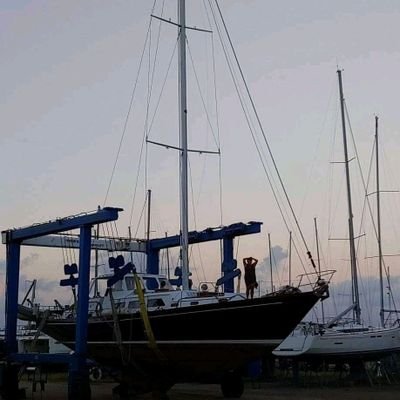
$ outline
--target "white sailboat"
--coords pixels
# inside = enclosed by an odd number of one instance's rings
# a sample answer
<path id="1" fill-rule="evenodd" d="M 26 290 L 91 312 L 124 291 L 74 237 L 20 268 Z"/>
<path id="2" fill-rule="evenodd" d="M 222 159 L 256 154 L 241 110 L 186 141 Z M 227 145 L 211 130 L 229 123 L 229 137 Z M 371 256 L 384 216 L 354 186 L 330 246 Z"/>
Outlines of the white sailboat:
<path id="1" fill-rule="evenodd" d="M 301 323 L 272 353 L 279 357 L 317 358 L 328 360 L 341 358 L 350 359 L 354 358 L 361 359 L 377 359 L 387 354 L 400 351 L 400 326 L 385 327 L 384 311 L 392 311 L 384 309 L 382 250 L 381 246 L 379 182 L 378 155 L 378 119 L 376 118 L 375 130 L 377 175 L 376 179 L 377 185 L 377 235 L 379 258 L 380 295 L 380 327 L 369 327 L 362 325 L 361 316 L 355 247 L 354 240 L 353 215 L 349 167 L 349 160 L 347 147 L 346 128 L 341 70 L 338 71 L 341 113 L 346 176 L 349 233 L 352 287 L 352 304 L 342 313 L 325 324 L 321 325 L 310 323 Z M 354 314 L 354 320 L 351 326 L 342 326 L 337 323 L 352 310 Z"/>

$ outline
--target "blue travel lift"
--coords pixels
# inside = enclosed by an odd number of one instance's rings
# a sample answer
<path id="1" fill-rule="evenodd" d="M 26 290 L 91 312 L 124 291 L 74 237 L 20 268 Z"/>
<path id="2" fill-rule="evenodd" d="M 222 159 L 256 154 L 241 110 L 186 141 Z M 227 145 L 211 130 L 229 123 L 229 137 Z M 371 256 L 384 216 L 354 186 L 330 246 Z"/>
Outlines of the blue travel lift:
<path id="1" fill-rule="evenodd" d="M 7 249 L 6 276 L 6 306 L 5 347 L 7 364 L 3 372 L 2 383 L 2 396 L 6 399 L 17 399 L 20 393 L 18 386 L 18 379 L 19 363 L 69 363 L 68 394 L 69 399 L 90 399 L 90 390 L 87 366 L 87 333 L 90 269 L 91 233 L 93 225 L 117 220 L 120 209 L 116 208 L 103 208 L 93 213 L 58 219 L 47 223 L 37 224 L 24 228 L 9 230 L 2 232 L 3 241 L 6 245 Z M 51 234 L 67 231 L 80 228 L 79 253 L 78 301 L 77 308 L 76 340 L 75 351 L 72 355 L 54 354 L 18 353 L 17 332 L 18 296 L 20 268 L 20 250 L 22 242 L 27 239 L 31 239 Z"/>
<path id="2" fill-rule="evenodd" d="M 222 240 L 223 244 L 223 259 L 221 267 L 222 276 L 217 282 L 218 286 L 224 285 L 224 291 L 230 293 L 234 293 L 234 278 L 240 274 L 240 270 L 237 267 L 237 262 L 234 257 L 233 239 L 237 236 L 260 233 L 262 222 L 252 222 L 246 223 L 237 223 L 224 227 L 212 228 L 208 228 L 202 231 L 193 231 L 189 232 L 188 239 L 189 244 L 193 244 L 211 241 Z M 147 256 L 147 273 L 155 274 L 159 273 L 159 254 L 160 250 L 173 247 L 178 247 L 180 244 L 180 236 L 176 235 L 168 237 L 156 239 L 152 239 L 148 241 L 146 250 Z M 179 286 L 181 283 L 181 276 L 171 282 L 172 283 Z"/>
<path id="3" fill-rule="evenodd" d="M 90 399 L 90 389 L 87 362 L 87 345 L 88 313 L 90 274 L 90 255 L 92 248 L 110 250 L 143 252 L 147 254 L 147 272 L 157 274 L 159 270 L 159 254 L 160 250 L 181 245 L 179 235 L 157 239 L 151 239 L 145 243 L 126 239 L 115 239 L 114 244 L 110 246 L 110 239 L 102 240 L 91 238 L 92 226 L 99 224 L 117 220 L 120 208 L 105 207 L 92 213 L 81 214 L 23 228 L 6 230 L 2 232 L 2 239 L 7 248 L 5 309 L 6 313 L 5 341 L 6 361 L 1 370 L 0 383 L 0 394 L 5 399 L 17 399 L 20 393 L 18 385 L 18 373 L 20 364 L 25 363 L 39 364 L 44 363 L 64 363 L 69 365 L 68 384 L 68 400 L 77 400 Z M 56 354 L 18 353 L 17 336 L 18 299 L 20 266 L 20 251 L 21 245 L 25 245 L 49 247 L 74 247 L 79 248 L 79 273 L 78 278 L 72 277 L 71 285 L 77 278 L 78 295 L 75 351 L 71 354 Z M 240 274 L 233 252 L 233 239 L 237 236 L 258 233 L 261 229 L 261 222 L 235 223 L 227 227 L 211 228 L 199 232 L 195 231 L 189 233 L 189 244 L 219 240 L 223 240 L 223 261 L 221 267 L 223 276 L 218 280 L 217 285 L 224 285 L 225 292 L 234 292 L 233 279 Z M 79 237 L 60 238 L 57 234 L 76 229 L 80 229 Z M 181 277 L 178 276 L 174 283 L 179 285 Z"/>

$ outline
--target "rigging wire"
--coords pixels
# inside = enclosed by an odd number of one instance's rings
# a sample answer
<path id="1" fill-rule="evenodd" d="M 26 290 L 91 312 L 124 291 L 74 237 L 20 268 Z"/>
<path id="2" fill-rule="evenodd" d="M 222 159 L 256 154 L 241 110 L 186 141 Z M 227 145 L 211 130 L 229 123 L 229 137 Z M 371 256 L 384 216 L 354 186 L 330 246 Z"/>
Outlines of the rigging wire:
<path id="1" fill-rule="evenodd" d="M 158 27 L 158 32 L 155 50 L 154 55 L 153 64 L 152 61 L 152 38 L 151 31 L 149 36 L 148 59 L 147 84 L 147 97 L 145 118 L 144 127 L 144 136 L 148 139 L 148 130 L 150 105 L 152 96 L 155 73 L 160 39 L 162 22 L 159 20 Z M 147 139 L 145 143 L 144 178 L 144 190 L 146 198 L 146 201 L 148 201 L 147 195 L 148 193 L 148 145 Z M 150 226 L 146 227 L 146 219 L 144 219 L 144 237 L 147 231 L 150 235 Z M 161 16 L 163 17 L 164 1 L 161 12 Z"/>
<path id="2" fill-rule="evenodd" d="M 375 141 L 371 153 L 371 158 L 369 166 L 368 178 L 366 183 L 363 175 L 361 165 L 359 159 L 358 153 L 353 132 L 350 121 L 348 109 L 345 102 L 345 107 L 346 115 L 353 144 L 354 149 L 356 154 L 357 163 L 363 186 L 365 197 L 364 204 L 368 205 L 368 209 L 371 219 L 371 221 L 376 240 L 378 240 L 378 236 L 377 227 L 374 219 L 371 205 L 368 196 L 368 184 L 371 173 L 372 165 L 372 160 L 374 152 L 375 146 Z M 383 257 L 382 262 L 384 270 L 386 276 L 388 276 L 388 269 L 385 262 L 385 260 Z M 393 293 L 391 293 L 392 299 L 393 297 Z M 364 284 L 362 280 L 363 288 Z M 361 232 L 361 225 L 360 230 Z"/>
<path id="3" fill-rule="evenodd" d="M 216 129 L 217 135 L 217 140 L 219 144 L 219 149 L 221 146 L 220 131 L 219 116 L 219 112 L 217 90 L 217 74 L 215 58 L 215 54 L 214 33 L 212 33 L 211 36 L 212 65 L 213 77 L 214 98 L 215 110 Z M 219 191 L 220 189 L 219 195 L 220 194 L 219 198 L 220 216 L 220 225 L 223 226 L 223 198 L 222 175 L 222 153 L 220 149 L 219 158 L 219 182 L 220 186 Z M 211 27 L 210 18 L 206 6 L 205 9 L 208 22 Z M 204 0 L 203 1 L 204 6 L 205 6 Z"/>
<path id="4" fill-rule="evenodd" d="M 277 165 L 270 146 L 268 141 L 252 97 L 245 78 L 240 64 L 226 25 L 225 20 L 220 9 L 219 5 L 217 0 L 215 2 L 227 37 L 230 45 L 231 50 L 233 54 L 243 83 L 250 102 L 259 127 L 263 137 L 268 150 L 269 155 L 274 167 L 274 169 L 279 181 L 293 218 L 300 234 L 302 240 L 305 247 L 310 260 L 314 269 L 317 270 L 313 260 L 303 233 L 300 226 L 298 219 L 288 195 L 287 191 L 280 173 L 277 167 Z"/>
<path id="5" fill-rule="evenodd" d="M 191 166 L 189 158 L 188 161 L 189 170 L 190 180 L 189 178 L 191 194 L 192 208 L 193 218 L 195 229 L 196 231 L 197 229 L 197 222 L 196 209 L 194 201 L 194 193 L 193 184 L 192 171 Z M 198 250 L 200 264 L 203 275 L 203 280 L 206 280 L 206 276 L 202 259 L 200 248 L 200 244 L 197 244 L 196 246 Z M 197 268 L 195 268 L 195 269 L 197 276 L 197 280 L 200 281 L 198 274 Z M 193 247 L 194 246 L 191 246 L 191 251 Z"/>
<path id="6" fill-rule="evenodd" d="M 373 162 L 375 146 L 375 140 L 372 147 L 367 177 L 366 182 L 366 187 L 364 190 L 364 200 L 361 215 L 359 231 L 359 237 L 361 234 L 364 223 L 364 219 L 366 215 L 366 208 L 369 204 L 368 197 L 368 188 L 372 173 Z M 368 308 L 367 306 L 368 317 L 371 322 L 371 315 L 370 313 L 372 301 L 370 297 L 370 303 Z M 368 293 L 364 284 L 363 276 L 360 276 L 361 283 L 363 291 Z M 375 230 L 374 218 L 371 213 L 371 220 Z M 363 258 L 368 261 L 367 254 L 366 253 Z M 365 244 L 365 254 L 366 252 L 366 236 L 364 240 Z M 357 254 L 358 252 L 358 245 L 357 247 Z M 370 208 L 370 214 L 372 211 Z"/>
<path id="7" fill-rule="evenodd" d="M 177 40 L 172 53 L 166 73 L 156 105 L 149 127 L 147 134 L 147 136 L 145 131 L 144 133 L 141 146 L 137 170 L 137 172 L 132 199 L 129 224 L 131 226 L 133 217 L 135 202 L 137 193 L 138 182 L 139 183 L 140 166 L 142 162 L 142 158 L 144 145 L 150 134 L 161 99 L 167 80 L 174 56 L 178 42 L 178 38 Z"/>
<path id="8" fill-rule="evenodd" d="M 111 175 L 109 181 L 105 197 L 103 203 L 103 207 L 106 204 L 109 194 L 112 182 L 114 177 L 117 164 L 121 150 L 123 141 L 125 136 L 129 119 L 132 109 L 136 92 L 137 85 L 139 80 L 140 73 L 143 61 L 149 35 L 151 28 L 151 17 L 150 19 L 147 32 L 145 41 L 141 55 L 138 71 L 135 81 L 131 96 L 127 114 L 125 120 L 123 129 L 118 148 Z M 153 12 L 156 4 L 156 0 L 154 0 L 152 11 Z"/>
<path id="9" fill-rule="evenodd" d="M 209 128 L 210 128 L 214 139 L 215 144 L 218 150 L 218 155 L 220 155 L 220 147 L 219 138 L 216 137 L 213 126 L 212 127 L 210 116 L 207 109 L 202 92 L 199 81 L 197 72 L 195 66 L 194 60 L 192 54 L 188 41 L 187 42 L 187 46 L 191 63 L 197 86 L 200 96 L 205 113 Z M 200 181 L 200 186 L 201 188 L 202 184 L 204 178 L 205 170 L 205 163 L 204 165 Z M 199 200 L 201 189 L 199 192 L 198 200 L 197 198 L 197 202 L 198 204 Z"/>
<path id="10" fill-rule="evenodd" d="M 355 140 L 353 132 L 350 121 L 347 105 L 345 103 L 345 107 L 346 117 L 348 121 L 348 124 L 351 135 L 353 145 L 354 149 L 356 155 L 357 163 L 359 170 L 365 195 L 366 203 L 368 207 L 369 215 L 370 213 L 373 229 L 376 240 L 378 240 L 377 226 L 373 217 L 373 214 L 370 202 L 368 196 L 368 189 L 362 171 L 361 165 L 359 159 L 358 151 L 355 142 Z M 383 258 L 383 265 L 384 271 L 386 275 L 388 274 L 386 265 Z M 372 168 L 372 162 L 369 167 Z M 358 268 L 359 270 L 359 266 L 358 264 Z"/>
<path id="11" fill-rule="evenodd" d="M 66 245 L 66 239 L 64 235 L 62 235 L 61 238 L 61 247 L 63 259 L 64 264 L 69 264 L 68 253 Z"/>
<path id="12" fill-rule="evenodd" d="M 170 58 L 166 73 L 160 92 L 151 121 L 149 129 L 149 133 L 151 132 L 153 124 L 155 120 L 160 103 L 162 96 L 167 80 L 172 63 L 173 62 L 178 43 L 179 39 L 179 34 L 176 40 L 175 45 Z"/>
<path id="13" fill-rule="evenodd" d="M 190 60 L 194 75 L 197 86 L 201 100 L 204 111 L 205 112 L 207 121 L 212 133 L 216 147 L 217 147 L 218 151 L 220 151 L 220 145 L 217 140 L 210 118 L 205 102 L 204 98 L 200 85 L 192 54 L 189 44 L 188 40 L 186 39 L 187 46 Z"/>
<path id="14" fill-rule="evenodd" d="M 147 203 L 147 198 L 146 198 L 143 204 L 141 212 L 139 216 L 139 219 L 137 224 L 135 233 L 134 237 L 138 237 L 138 233 L 142 219 L 144 216 Z"/>
<path id="15" fill-rule="evenodd" d="M 275 189 L 273 182 L 273 178 L 268 165 L 264 159 L 265 157 L 263 151 L 258 144 L 253 123 L 250 119 L 250 114 L 240 91 L 236 76 L 228 53 L 213 9 L 209 0 L 210 8 L 213 16 L 214 22 L 218 32 L 222 47 L 228 66 L 233 82 L 237 92 L 240 104 L 244 113 L 245 119 L 252 137 L 257 152 L 262 165 L 274 198 L 285 225 L 288 232 L 293 230 L 289 228 L 287 214 L 285 217 L 285 211 L 282 207 L 280 200 L 280 194 Z M 305 273 L 306 269 L 303 260 L 296 243 L 297 237 L 296 232 L 294 232 L 293 245 Z M 307 279 L 311 282 L 309 277 L 307 274 Z M 223 18 L 220 11 L 221 19 Z M 218 9 L 218 3 L 216 1 Z M 315 270 L 316 270 L 315 266 L 313 265 Z"/>
<path id="16" fill-rule="evenodd" d="M 389 266 L 387 268 L 387 273 L 385 268 L 385 270 L 388 283 L 389 296 L 391 301 L 393 305 L 393 308 L 396 313 L 398 313 L 397 308 L 396 301 L 395 301 L 393 292 L 391 289 Z M 385 165 L 390 165 L 385 149 L 384 142 L 380 147 L 382 150 L 385 162 Z M 394 234 L 395 238 L 398 238 L 398 232 L 396 226 L 397 225 L 393 223 L 392 228 L 394 230 Z M 395 180 L 393 178 L 389 178 L 389 181 L 392 182 Z M 385 262 L 383 258 L 383 263 L 385 266 Z M 396 214 L 391 211 L 392 215 Z M 393 203 L 391 208 L 389 209 L 393 209 Z M 391 173 L 391 171 L 389 168 L 389 173 Z M 384 169 L 384 172 L 386 172 L 386 169 Z M 394 218 L 392 218 L 392 221 L 394 221 Z M 389 318 L 390 314 L 388 317 Z"/>
<path id="17" fill-rule="evenodd" d="M 332 207 L 333 191 L 333 163 L 330 163 L 328 183 L 328 216 L 327 233 L 327 237 L 330 238 L 332 234 L 332 213 L 333 205 Z M 337 134 L 338 131 L 337 126 L 339 118 L 339 102 L 337 96 L 335 101 L 336 107 L 336 112 L 335 114 L 333 135 L 331 136 L 330 151 L 329 159 L 332 160 L 334 159 L 334 150 L 336 142 Z M 328 254 L 329 260 L 328 258 L 329 265 L 332 265 L 332 255 L 330 251 L 330 245 L 328 248 Z M 344 170 L 342 175 L 344 178 Z M 338 203 L 336 201 L 336 206 Z M 335 302 L 335 299 L 332 300 Z M 329 245 L 329 239 L 328 242 Z"/>
<path id="18" fill-rule="evenodd" d="M 311 165 L 309 169 L 309 173 L 306 181 L 304 193 L 300 209 L 300 215 L 302 214 L 306 200 L 306 195 L 313 180 L 313 171 L 314 171 L 318 155 L 320 152 L 318 151 L 320 147 L 323 134 L 328 118 L 328 111 L 331 107 L 332 101 L 335 91 L 334 78 L 332 78 L 331 88 L 331 92 L 329 96 L 323 121 L 322 126 L 319 132 L 317 139 L 317 143 L 314 149 L 314 153 L 312 159 Z"/>
<path id="19" fill-rule="evenodd" d="M 211 36 L 212 65 L 213 79 L 214 95 L 215 113 L 216 125 L 217 137 L 219 145 L 219 149 L 221 147 L 219 118 L 219 112 L 217 90 L 216 67 L 215 56 L 214 34 L 212 31 Z M 219 189 L 219 200 L 220 222 L 220 226 L 223 226 L 223 195 L 222 172 L 222 153 L 220 149 L 218 157 L 218 167 Z M 203 0 L 203 5 L 208 23 L 211 31 L 211 20 L 206 5 L 205 0 Z M 220 239 L 220 260 L 221 266 L 223 261 L 223 243 Z"/>
<path id="20" fill-rule="evenodd" d="M 188 40 L 187 41 L 187 46 L 190 60 L 197 87 L 201 100 L 204 111 L 206 115 L 207 123 L 210 129 L 216 146 L 218 150 L 219 177 L 219 194 L 220 200 L 219 204 L 220 210 L 220 224 L 222 227 L 222 209 L 221 198 L 222 194 L 221 171 L 221 153 L 220 142 L 219 127 L 217 124 L 217 135 L 211 122 L 210 115 L 207 108 L 201 88 L 192 52 Z M 193 182 L 191 181 L 192 200 L 193 208 L 193 213 L 195 214 L 194 206 L 195 208 L 194 199 Z M 205 274 L 199 245 L 197 247 L 199 251 L 200 262 L 202 269 L 203 274 L 205 278 Z M 201 176 L 200 183 L 200 187 L 201 188 L 205 173 L 205 162 L 204 164 Z M 220 240 L 220 257 L 222 261 L 222 243 Z M 197 202 L 199 202 L 200 198 L 201 189 L 199 191 Z M 215 67 L 214 52 L 213 55 L 213 66 Z M 195 220 L 195 226 L 197 230 L 197 223 Z M 216 73 L 214 68 L 212 73 Z M 215 75 L 214 77 L 214 85 L 215 83 Z M 214 96 L 215 94 L 215 86 L 214 88 Z"/>
<path id="21" fill-rule="evenodd" d="M 143 134 L 147 139 L 148 133 L 148 125 L 149 111 L 151 95 L 152 88 L 151 77 L 151 60 L 152 38 L 152 32 L 150 29 L 148 52 L 148 57 L 147 80 L 147 91 L 146 108 L 144 125 L 143 130 Z M 144 190 L 145 196 L 147 196 L 148 182 L 148 143 L 146 140 L 145 144 L 144 161 Z M 144 236 L 146 236 L 146 232 L 145 221 L 144 219 Z M 158 23 L 161 24 L 161 22 Z"/>
<path id="22" fill-rule="evenodd" d="M 144 133 L 147 140 L 149 132 L 149 118 L 150 106 L 153 90 L 158 53 L 160 41 L 161 33 L 162 22 L 161 19 L 158 23 L 158 31 L 156 43 L 153 60 L 152 64 L 152 38 L 151 29 L 149 36 L 148 56 L 147 91 L 146 114 L 145 113 Z M 145 152 L 145 157 L 144 180 L 144 185 L 145 193 L 147 193 L 148 185 L 148 143 L 146 139 Z M 163 1 L 161 11 L 161 17 L 163 16 L 164 10 L 165 1 Z"/>
<path id="23" fill-rule="evenodd" d="M 390 167 L 390 163 L 385 148 L 385 144 L 383 141 L 381 145 L 380 143 L 380 149 L 382 150 L 384 161 L 384 166 L 389 166 L 385 168 L 384 167 L 385 178 L 390 182 L 395 182 L 396 180 L 397 179 L 393 178 L 397 176 L 397 174 L 393 174 L 393 172 Z M 390 202 L 389 204 L 390 206 L 392 216 L 393 215 L 398 215 L 398 207 L 394 204 Z M 394 231 L 394 236 L 396 237 L 396 241 L 398 242 L 399 232 L 398 234 L 397 224 L 393 224 L 392 228 Z M 393 212 L 393 209 L 397 210 L 397 214 Z"/>
<path id="24" fill-rule="evenodd" d="M 219 26 L 217 22 L 216 17 L 210 3 L 210 5 L 214 20 L 220 39 L 221 43 L 228 66 L 235 88 L 238 95 L 239 101 L 241 106 L 244 113 L 245 118 L 254 143 L 265 173 L 271 188 L 274 197 L 287 229 L 289 229 L 286 219 L 284 215 L 284 211 L 281 206 L 279 193 L 277 193 L 272 182 L 272 176 L 267 165 L 264 160 L 264 156 L 261 149 L 258 145 L 254 127 L 252 122 L 250 118 L 250 114 L 242 96 L 233 67 L 222 36 Z"/>

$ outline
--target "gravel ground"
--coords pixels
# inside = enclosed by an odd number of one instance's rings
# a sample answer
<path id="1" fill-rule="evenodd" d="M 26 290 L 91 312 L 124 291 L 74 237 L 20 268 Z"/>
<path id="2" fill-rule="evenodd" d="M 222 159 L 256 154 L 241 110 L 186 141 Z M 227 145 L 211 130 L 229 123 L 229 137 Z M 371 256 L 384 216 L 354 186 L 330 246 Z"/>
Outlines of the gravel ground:
<path id="1" fill-rule="evenodd" d="M 247 382 L 244 394 L 241 398 L 243 400 L 255 400 L 260 399 L 267 400 L 281 400 L 285 399 L 308 400 L 392 400 L 400 398 L 400 386 L 396 385 L 380 386 L 369 387 L 365 386 L 333 388 L 329 387 L 325 388 L 318 387 L 306 388 L 263 383 L 255 385 Z M 168 392 L 169 400 L 178 400 L 223 399 L 219 385 L 205 384 L 177 384 Z M 32 386 L 31 382 L 22 382 L 20 386 L 26 388 L 26 395 L 27 399 L 59 400 L 63 400 L 67 399 L 67 386 L 66 382 L 50 382 L 46 384 L 44 392 L 40 392 L 39 386 L 36 392 L 32 392 Z M 91 385 L 92 396 L 92 400 L 113 400 L 112 389 L 116 383 L 96 383 Z M 151 394 L 143 395 L 137 397 L 138 400 L 152 399 Z"/>

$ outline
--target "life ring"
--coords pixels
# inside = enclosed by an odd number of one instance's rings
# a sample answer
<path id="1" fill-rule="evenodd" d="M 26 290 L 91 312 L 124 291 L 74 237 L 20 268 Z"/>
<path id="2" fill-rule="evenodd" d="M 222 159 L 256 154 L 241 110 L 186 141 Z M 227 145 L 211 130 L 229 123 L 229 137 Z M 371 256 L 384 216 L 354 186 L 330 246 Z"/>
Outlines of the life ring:
<path id="1" fill-rule="evenodd" d="M 94 366 L 95 367 L 91 367 L 89 371 L 89 379 L 94 382 L 96 381 L 100 381 L 102 378 L 102 371 L 100 367 Z"/>

